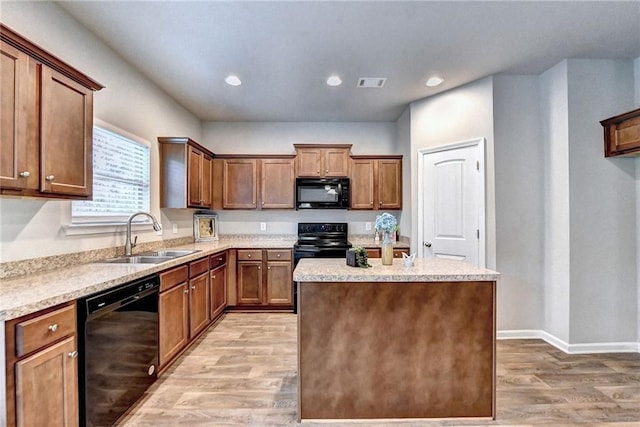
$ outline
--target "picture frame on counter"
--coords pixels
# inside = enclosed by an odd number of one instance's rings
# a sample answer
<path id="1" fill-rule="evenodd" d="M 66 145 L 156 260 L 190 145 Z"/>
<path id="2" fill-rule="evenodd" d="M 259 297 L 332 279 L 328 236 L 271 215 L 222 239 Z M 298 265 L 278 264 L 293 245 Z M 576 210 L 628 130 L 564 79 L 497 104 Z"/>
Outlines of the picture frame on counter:
<path id="1" fill-rule="evenodd" d="M 194 215 L 194 234 L 195 242 L 207 242 L 219 240 L 218 233 L 218 215 L 213 213 L 208 213 L 196 212 Z"/>

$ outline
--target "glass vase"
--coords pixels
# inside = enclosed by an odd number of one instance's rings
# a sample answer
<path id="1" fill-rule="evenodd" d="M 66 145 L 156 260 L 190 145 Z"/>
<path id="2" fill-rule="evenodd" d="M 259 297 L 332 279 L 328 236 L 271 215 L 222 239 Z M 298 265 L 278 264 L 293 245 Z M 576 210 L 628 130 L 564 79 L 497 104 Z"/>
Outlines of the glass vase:
<path id="1" fill-rule="evenodd" d="M 390 232 L 384 232 L 383 237 L 381 255 L 382 265 L 393 265 L 393 243 L 390 237 Z"/>

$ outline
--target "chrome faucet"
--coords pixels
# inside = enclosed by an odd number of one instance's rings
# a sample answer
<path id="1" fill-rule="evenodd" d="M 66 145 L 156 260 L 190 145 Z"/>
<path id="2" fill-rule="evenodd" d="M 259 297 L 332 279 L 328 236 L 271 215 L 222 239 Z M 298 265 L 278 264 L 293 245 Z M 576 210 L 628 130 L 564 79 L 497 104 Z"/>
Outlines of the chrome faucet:
<path id="1" fill-rule="evenodd" d="M 131 215 L 127 221 L 126 237 L 125 250 L 125 256 L 132 256 L 132 248 L 136 246 L 137 242 L 137 237 L 136 235 L 133 244 L 131 238 L 131 227 L 132 221 L 136 216 L 140 215 L 144 215 L 150 218 L 153 222 L 152 226 L 155 231 L 159 231 L 162 229 L 156 218 L 150 213 L 141 211 Z"/>

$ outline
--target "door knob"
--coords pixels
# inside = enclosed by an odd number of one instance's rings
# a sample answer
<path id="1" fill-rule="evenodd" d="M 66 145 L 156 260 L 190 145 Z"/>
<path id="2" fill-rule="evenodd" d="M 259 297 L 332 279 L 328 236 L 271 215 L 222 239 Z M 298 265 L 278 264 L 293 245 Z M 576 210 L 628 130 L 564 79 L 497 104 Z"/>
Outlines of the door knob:
<path id="1" fill-rule="evenodd" d="M 430 242 L 424 242 L 424 246 L 428 248 L 430 248 L 432 245 L 432 243 Z"/>
<path id="2" fill-rule="evenodd" d="M 76 351 L 71 351 L 73 352 L 69 352 L 68 355 L 69 358 L 76 358 L 78 356 L 78 352 Z"/>

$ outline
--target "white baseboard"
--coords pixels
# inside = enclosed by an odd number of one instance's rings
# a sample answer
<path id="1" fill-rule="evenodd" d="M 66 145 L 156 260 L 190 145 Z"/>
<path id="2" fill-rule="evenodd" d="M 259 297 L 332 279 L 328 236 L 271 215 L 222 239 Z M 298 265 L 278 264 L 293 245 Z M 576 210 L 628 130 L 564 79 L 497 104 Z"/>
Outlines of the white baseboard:
<path id="1" fill-rule="evenodd" d="M 568 354 L 584 354 L 607 353 L 640 353 L 640 343 L 630 342 L 587 343 L 570 344 L 543 330 L 505 330 L 497 332 L 497 339 L 541 339 Z"/>

